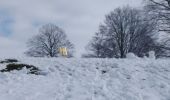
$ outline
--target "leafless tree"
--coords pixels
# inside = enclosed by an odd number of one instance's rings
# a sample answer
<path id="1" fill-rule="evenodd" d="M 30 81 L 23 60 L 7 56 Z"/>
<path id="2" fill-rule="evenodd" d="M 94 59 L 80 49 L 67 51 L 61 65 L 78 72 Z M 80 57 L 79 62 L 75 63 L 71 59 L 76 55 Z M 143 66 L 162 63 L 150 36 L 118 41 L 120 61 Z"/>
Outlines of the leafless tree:
<path id="1" fill-rule="evenodd" d="M 25 53 L 29 56 L 40 57 L 47 57 L 45 56 L 52 57 L 58 57 L 59 55 L 59 48 L 62 47 L 66 47 L 68 50 L 68 57 L 74 56 L 73 55 L 74 47 L 72 43 L 68 40 L 66 35 L 64 31 L 60 28 L 57 26 L 53 24 L 45 24 L 47 25 L 43 25 L 39 30 L 39 34 L 35 36 L 28 41 L 28 48 L 29 48 L 27 52 Z"/>
<path id="2" fill-rule="evenodd" d="M 140 10 L 129 7 L 125 7 L 121 8 L 118 8 L 113 11 L 107 15 L 103 25 L 100 26 L 98 34 L 97 32 L 88 46 L 91 48 L 89 50 L 94 52 L 92 53 L 99 57 L 119 57 L 124 58 L 128 52 L 132 52 L 139 56 L 144 56 L 147 52 L 151 50 L 158 51 L 159 48 L 155 48 L 155 42 L 153 38 L 153 33 L 155 33 L 155 21 L 153 20 L 147 20 L 147 17 L 143 17 L 147 15 L 143 15 L 144 13 Z"/>
<path id="3" fill-rule="evenodd" d="M 150 18 L 155 19 L 159 22 L 158 23 L 159 31 L 162 31 L 170 33 L 170 0 L 145 0 L 146 4 L 145 6 L 145 10 L 146 10 L 148 14 L 151 14 L 149 15 L 153 17 Z"/>
<path id="4" fill-rule="evenodd" d="M 100 25 L 99 28 L 99 32 L 96 32 L 92 39 L 86 47 L 86 50 L 89 51 L 86 55 L 83 56 L 86 56 L 91 57 L 104 58 L 108 57 L 111 58 L 115 56 L 117 54 L 112 51 L 115 49 L 115 45 L 113 41 L 108 40 L 108 36 L 106 36 L 106 32 L 108 31 L 107 27 L 103 25 Z"/>

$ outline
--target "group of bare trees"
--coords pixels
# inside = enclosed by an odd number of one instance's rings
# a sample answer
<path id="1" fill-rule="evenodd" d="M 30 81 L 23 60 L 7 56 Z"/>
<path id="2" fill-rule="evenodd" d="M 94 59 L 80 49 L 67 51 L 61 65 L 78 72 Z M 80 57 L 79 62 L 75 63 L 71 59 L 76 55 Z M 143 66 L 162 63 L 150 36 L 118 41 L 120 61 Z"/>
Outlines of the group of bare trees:
<path id="1" fill-rule="evenodd" d="M 146 56 L 149 51 L 155 51 L 157 57 L 168 56 L 167 52 L 170 51 L 170 38 L 166 38 L 160 39 L 162 41 L 156 41 L 159 39 L 158 33 L 163 32 L 169 34 L 170 32 L 170 0 L 145 0 L 145 5 L 143 9 L 134 8 L 127 6 L 128 7 L 117 8 L 109 13 L 105 17 L 104 23 L 100 25 L 98 30 L 89 43 L 86 48 L 88 52 L 82 56 L 84 57 L 111 58 L 115 57 L 118 58 L 125 58 L 127 53 L 131 52 L 135 54 L 140 57 Z M 74 47 L 72 43 L 68 40 L 66 35 L 64 31 L 56 25 L 52 24 L 48 24 L 41 27 L 38 35 L 29 40 L 28 43 L 29 50 L 26 53 L 27 55 L 37 57 L 42 57 L 46 56 L 51 57 L 58 57 L 59 53 L 58 49 L 61 47 L 65 47 L 69 49 L 68 54 L 69 57 L 73 56 Z"/>
<path id="2" fill-rule="evenodd" d="M 161 28 L 161 31 L 168 31 L 170 27 L 168 27 L 169 23 L 166 18 L 168 17 L 170 18 L 168 15 L 165 19 L 165 17 L 167 13 L 164 12 L 163 11 L 161 15 L 165 14 L 165 16 L 162 16 L 156 14 L 161 14 L 154 11 L 162 10 L 163 9 L 158 9 L 161 4 L 154 2 L 154 0 L 146 0 L 147 4 L 145 9 L 143 10 L 129 7 L 129 6 L 121 8 L 118 8 L 106 15 L 104 23 L 99 26 L 99 30 L 92 39 L 89 43 L 86 48 L 89 52 L 88 53 L 83 55 L 85 57 L 93 57 L 106 58 L 106 57 L 110 58 L 115 57 L 119 58 L 123 58 L 125 57 L 127 53 L 131 52 L 135 54 L 140 57 L 145 56 L 146 56 L 149 51 L 155 51 L 157 57 L 163 56 L 165 52 L 165 47 L 167 51 L 167 47 L 157 42 L 157 38 L 156 36 L 160 30 Z M 158 20 L 161 20 L 162 23 L 159 23 Z M 169 4 L 169 0 L 163 0 L 168 2 Z M 158 8 L 154 9 L 154 7 L 157 7 L 158 4 Z M 164 7 L 169 6 L 168 4 Z M 154 6 L 151 6 L 152 3 Z"/>
<path id="3" fill-rule="evenodd" d="M 87 49 L 91 51 L 92 55 L 95 57 L 102 57 L 100 58 L 110 57 L 108 58 L 117 57 L 124 58 L 128 52 L 132 52 L 139 56 L 144 56 L 148 51 L 152 50 L 156 50 L 156 48 L 154 48 L 155 42 L 152 36 L 155 31 L 155 21 L 148 20 L 147 16 L 140 10 L 134 8 L 128 7 L 124 7 L 122 8 L 118 8 L 108 14 L 105 19 L 104 24 L 100 25 L 99 28 L 99 32 L 96 33 L 92 40 L 87 47 Z"/>

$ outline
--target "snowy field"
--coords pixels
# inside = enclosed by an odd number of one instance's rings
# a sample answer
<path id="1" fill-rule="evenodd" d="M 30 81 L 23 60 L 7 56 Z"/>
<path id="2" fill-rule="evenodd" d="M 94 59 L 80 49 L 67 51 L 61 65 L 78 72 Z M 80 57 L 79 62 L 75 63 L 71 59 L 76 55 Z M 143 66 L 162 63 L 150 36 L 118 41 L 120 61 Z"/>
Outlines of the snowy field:
<path id="1" fill-rule="evenodd" d="M 44 75 L 40 75 L 26 74 L 27 70 L 15 71 L 8 73 L 0 73 L 0 100 L 170 100 L 170 59 L 160 59 L 156 60 L 152 59 L 106 59 L 93 59 L 73 58 L 69 59 L 63 58 L 17 58 L 20 62 L 17 63 L 24 63 L 33 65 L 39 67 L 44 73 Z M 1 69 L 5 67 L 5 64 L 0 64 Z"/>

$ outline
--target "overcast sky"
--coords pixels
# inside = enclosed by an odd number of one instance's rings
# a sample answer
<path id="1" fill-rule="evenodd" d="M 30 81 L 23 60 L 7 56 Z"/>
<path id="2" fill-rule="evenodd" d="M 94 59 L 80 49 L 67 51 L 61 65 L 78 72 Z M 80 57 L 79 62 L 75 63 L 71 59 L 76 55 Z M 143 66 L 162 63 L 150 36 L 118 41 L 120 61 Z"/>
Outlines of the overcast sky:
<path id="1" fill-rule="evenodd" d="M 66 33 L 71 42 L 75 45 L 76 49 L 76 54 L 77 56 L 82 55 L 80 54 L 84 52 L 84 47 L 86 46 L 88 42 L 94 34 L 98 29 L 99 24 L 103 22 L 105 14 L 107 14 L 111 11 L 120 6 L 124 6 L 128 5 L 136 7 L 141 7 L 142 1 L 143 0 L 0 0 L 0 56 L 8 55 L 13 56 L 19 56 L 23 54 L 23 53 L 26 49 L 26 41 L 31 37 L 37 34 L 38 34 L 38 30 L 43 24 L 52 23 L 53 23 L 65 30 Z"/>

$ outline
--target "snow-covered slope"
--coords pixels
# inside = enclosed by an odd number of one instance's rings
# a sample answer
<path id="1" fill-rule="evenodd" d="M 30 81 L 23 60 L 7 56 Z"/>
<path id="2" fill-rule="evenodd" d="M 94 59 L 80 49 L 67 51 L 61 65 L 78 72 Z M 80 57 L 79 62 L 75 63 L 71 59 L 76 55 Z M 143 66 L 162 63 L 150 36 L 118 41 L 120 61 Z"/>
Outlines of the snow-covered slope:
<path id="1" fill-rule="evenodd" d="M 170 60 L 161 59 L 157 60 L 151 59 L 80 59 L 70 58 L 72 59 L 60 58 L 18 58 L 19 61 L 23 63 L 35 65 L 36 66 L 43 70 L 46 75 L 36 75 L 26 74 L 25 70 L 8 73 L 0 73 L 0 100 L 170 100 Z M 1 69 L 6 65 L 0 64 Z"/>

